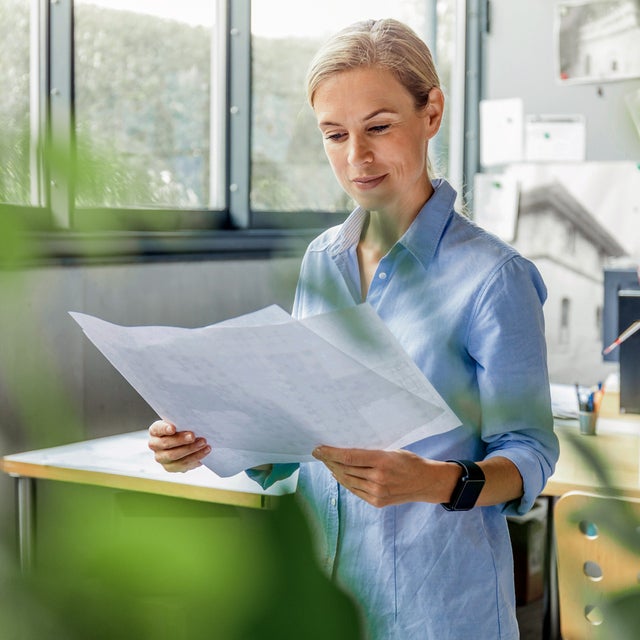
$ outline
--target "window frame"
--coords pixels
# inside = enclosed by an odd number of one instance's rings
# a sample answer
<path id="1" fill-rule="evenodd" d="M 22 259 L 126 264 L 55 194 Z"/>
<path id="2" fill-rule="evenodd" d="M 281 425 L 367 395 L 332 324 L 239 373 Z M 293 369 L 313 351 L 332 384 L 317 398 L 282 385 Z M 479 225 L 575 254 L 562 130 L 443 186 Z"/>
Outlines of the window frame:
<path id="1" fill-rule="evenodd" d="M 224 66 L 215 70 L 223 75 L 224 94 L 211 97 L 219 101 L 213 112 L 225 114 L 224 122 L 212 123 L 212 148 L 225 148 L 224 158 L 216 158 L 218 170 L 210 173 L 220 179 L 211 187 L 222 191 L 224 206 L 219 209 L 76 208 L 72 177 L 60 169 L 67 163 L 47 162 L 47 150 L 53 145 L 67 159 L 72 160 L 74 151 L 74 0 L 31 0 L 30 118 L 32 139 L 45 142 L 31 145 L 31 200 L 42 204 L 27 206 L 0 203 L 0 214 L 21 215 L 35 247 L 34 261 L 41 262 L 81 263 L 148 260 L 204 259 L 232 256 L 251 257 L 298 254 L 319 231 L 342 221 L 346 215 L 325 211 L 280 212 L 252 211 L 250 203 L 251 141 L 251 0 L 220 0 L 217 18 L 219 46 L 224 50 Z M 468 173 L 468 162 L 463 163 L 463 149 L 458 149 L 453 157 L 460 167 L 452 173 Z"/>

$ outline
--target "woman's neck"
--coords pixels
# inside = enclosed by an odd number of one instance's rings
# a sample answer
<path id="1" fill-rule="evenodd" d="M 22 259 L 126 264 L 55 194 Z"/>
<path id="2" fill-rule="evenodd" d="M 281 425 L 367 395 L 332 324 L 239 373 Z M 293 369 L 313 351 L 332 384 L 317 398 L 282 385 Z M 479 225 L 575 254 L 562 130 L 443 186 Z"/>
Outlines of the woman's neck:
<path id="1" fill-rule="evenodd" d="M 429 181 L 426 193 L 417 201 L 413 203 L 403 203 L 393 211 L 389 210 L 369 211 L 368 216 L 361 233 L 359 244 L 360 249 L 365 251 L 372 257 L 377 256 L 379 260 L 386 255 L 395 244 L 404 234 L 413 222 L 434 191 Z"/>

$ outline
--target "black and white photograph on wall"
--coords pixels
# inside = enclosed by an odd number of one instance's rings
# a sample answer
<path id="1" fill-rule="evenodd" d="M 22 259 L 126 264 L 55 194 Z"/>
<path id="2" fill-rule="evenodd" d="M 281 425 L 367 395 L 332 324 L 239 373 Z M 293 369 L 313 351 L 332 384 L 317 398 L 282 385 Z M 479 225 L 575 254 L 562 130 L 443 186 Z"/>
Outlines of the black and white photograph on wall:
<path id="1" fill-rule="evenodd" d="M 490 193 L 483 201 L 492 203 L 490 211 L 474 210 L 474 218 L 478 224 L 501 236 L 537 265 L 547 285 L 548 298 L 544 306 L 550 377 L 553 382 L 571 384 L 583 371 L 591 371 L 594 377 L 605 379 L 612 366 L 601 358 L 604 267 L 614 265 L 628 266 L 640 264 L 640 164 L 633 162 L 588 162 L 584 163 L 517 163 L 475 185 Z M 480 194 L 476 193 L 476 202 L 481 203 Z"/>
<path id="2" fill-rule="evenodd" d="M 593 83 L 640 77 L 640 0 L 591 0 L 585 1 L 559 2 L 556 7 L 555 24 L 557 64 L 557 77 L 560 83 Z"/>

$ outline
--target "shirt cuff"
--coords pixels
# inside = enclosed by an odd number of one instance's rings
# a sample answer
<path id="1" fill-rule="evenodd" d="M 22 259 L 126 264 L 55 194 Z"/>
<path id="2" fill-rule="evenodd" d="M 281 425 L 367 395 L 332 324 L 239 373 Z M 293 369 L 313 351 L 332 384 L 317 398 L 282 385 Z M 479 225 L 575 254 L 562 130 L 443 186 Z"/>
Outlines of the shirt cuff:
<path id="1" fill-rule="evenodd" d="M 279 464 L 273 464 L 270 469 L 247 469 L 245 472 L 249 478 L 258 483 L 263 489 L 267 489 L 277 482 L 286 478 L 293 474 L 298 469 L 299 465 L 298 463 L 281 463 Z"/>
<path id="2" fill-rule="evenodd" d="M 493 457 L 503 457 L 509 459 L 518 469 L 523 481 L 523 495 L 519 498 L 505 503 L 502 508 L 502 513 L 506 516 L 517 516 L 526 514 L 533 506 L 545 485 L 546 478 L 540 466 L 537 456 L 531 455 L 531 451 L 520 451 L 516 449 L 511 449 L 507 450 L 499 450 L 488 455 L 485 459 Z"/>

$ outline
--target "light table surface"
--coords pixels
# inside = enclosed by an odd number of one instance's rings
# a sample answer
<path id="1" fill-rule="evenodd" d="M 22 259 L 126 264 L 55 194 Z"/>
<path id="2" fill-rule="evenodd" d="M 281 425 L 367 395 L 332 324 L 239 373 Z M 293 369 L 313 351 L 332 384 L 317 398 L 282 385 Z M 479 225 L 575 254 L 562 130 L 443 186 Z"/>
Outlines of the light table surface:
<path id="1" fill-rule="evenodd" d="M 143 430 L 50 448 L 6 456 L 0 460 L 0 469 L 17 479 L 17 512 L 20 559 L 23 569 L 28 569 L 32 562 L 35 532 L 34 523 L 34 483 L 36 479 L 69 482 L 125 490 L 143 492 L 246 508 L 261 509 L 270 508 L 278 496 L 296 491 L 297 474 L 276 483 L 266 491 L 243 473 L 227 478 L 218 476 L 207 468 L 201 467 L 183 474 L 166 472 L 155 460 L 147 446 L 148 430 Z"/>

